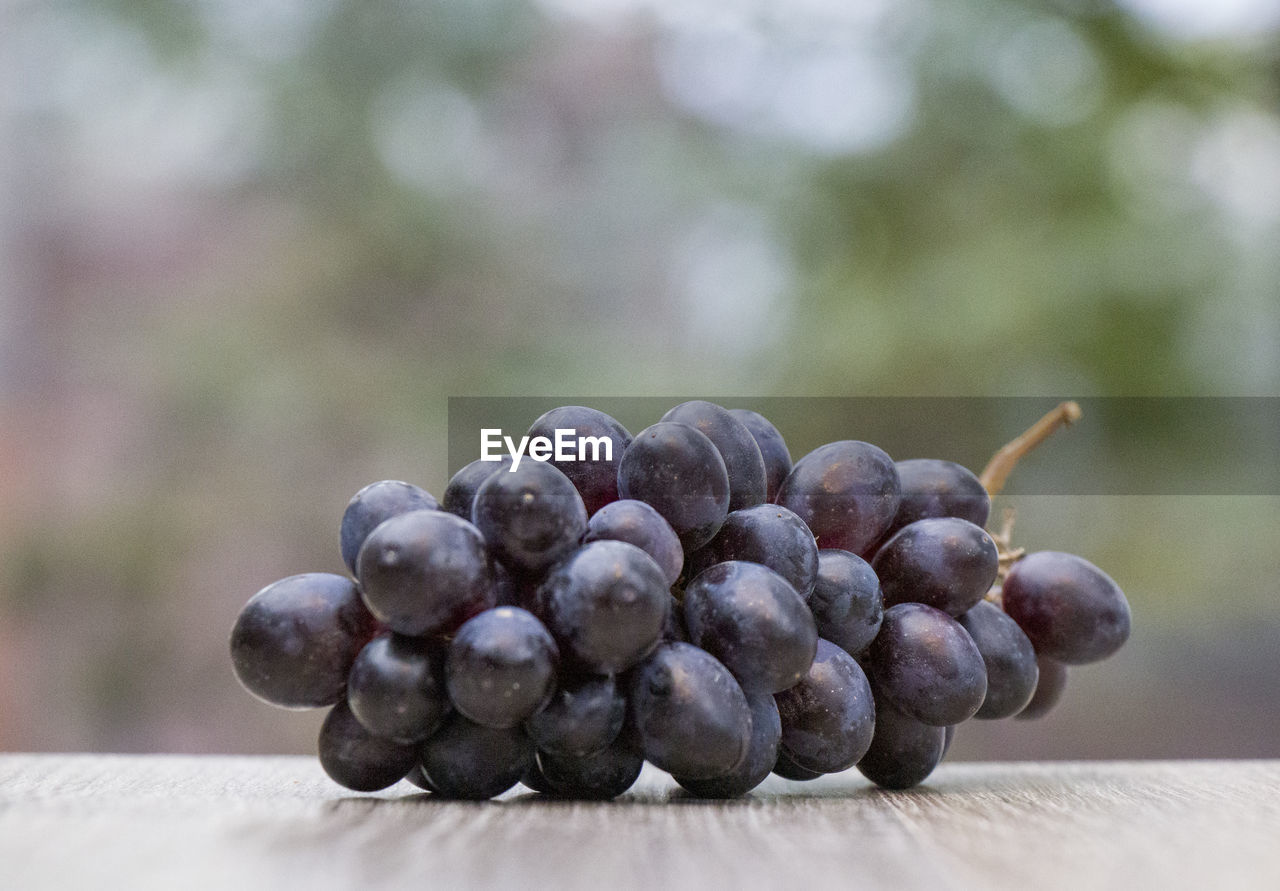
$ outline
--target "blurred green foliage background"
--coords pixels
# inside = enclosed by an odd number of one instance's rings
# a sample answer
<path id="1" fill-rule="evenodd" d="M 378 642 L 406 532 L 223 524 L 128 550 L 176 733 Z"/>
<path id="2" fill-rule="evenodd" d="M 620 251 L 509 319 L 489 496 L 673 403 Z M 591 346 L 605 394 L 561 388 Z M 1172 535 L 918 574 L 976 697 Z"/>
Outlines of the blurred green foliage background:
<path id="1" fill-rule="evenodd" d="M 341 570 L 336 527 L 347 498 L 365 482 L 391 476 L 443 491 L 449 395 L 1280 395 L 1280 7 L 1271 0 L 796 0 L 576 0 L 362 3 L 351 0 L 9 0 L 0 11 L 0 749 L 41 750 L 310 751 L 320 716 L 272 711 L 235 686 L 225 642 L 236 611 L 257 588 L 298 570 Z M 956 757 L 1120 757 L 1280 755 L 1280 497 L 1261 496 L 1019 496 L 1021 544 L 1077 551 L 1108 569 L 1131 595 L 1136 635 L 1117 659 L 1076 673 L 1064 704 L 1046 721 L 965 727 Z"/>

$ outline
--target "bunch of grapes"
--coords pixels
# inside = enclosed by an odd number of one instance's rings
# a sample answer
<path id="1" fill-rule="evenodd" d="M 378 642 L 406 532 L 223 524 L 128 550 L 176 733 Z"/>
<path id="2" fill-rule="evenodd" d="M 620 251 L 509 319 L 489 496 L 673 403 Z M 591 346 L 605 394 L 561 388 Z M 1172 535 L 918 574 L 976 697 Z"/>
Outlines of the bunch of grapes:
<path id="1" fill-rule="evenodd" d="M 417 486 L 397 481 L 374 482 L 353 496 L 341 520 L 341 551 L 352 577 L 317 572 L 282 579 L 256 594 L 241 611 L 230 640 L 236 674 L 250 693 L 285 708 L 330 708 L 319 737 L 320 764 L 337 783 L 370 792 L 407 778 L 423 789 L 451 798 L 487 799 L 520 784 L 564 797 L 611 798 L 630 788 L 647 759 L 697 797 L 745 795 L 772 772 L 799 781 L 855 767 L 879 786 L 903 789 L 922 782 L 941 760 L 962 721 L 1043 716 L 1062 695 L 1068 666 L 1106 658 L 1127 640 L 1131 619 L 1124 595 L 1108 576 L 1081 557 L 1050 551 L 1025 554 L 986 530 L 993 483 L 948 460 L 894 460 L 873 444 L 850 440 L 825 444 L 793 463 L 781 433 L 762 415 L 697 401 L 681 404 L 634 437 L 604 412 L 574 406 L 552 410 L 533 423 L 531 438 L 563 429 L 612 441 L 612 454 L 585 461 L 474 461 L 450 479 L 441 502 Z"/>

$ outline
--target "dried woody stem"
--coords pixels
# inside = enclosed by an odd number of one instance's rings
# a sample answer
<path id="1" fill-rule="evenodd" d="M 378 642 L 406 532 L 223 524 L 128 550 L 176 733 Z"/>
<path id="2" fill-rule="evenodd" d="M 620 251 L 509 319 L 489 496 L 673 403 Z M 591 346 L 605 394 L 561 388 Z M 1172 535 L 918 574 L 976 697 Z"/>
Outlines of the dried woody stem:
<path id="1" fill-rule="evenodd" d="M 1002 524 L 999 532 L 989 532 L 996 545 L 999 557 L 999 562 L 997 578 L 991 589 L 985 598 L 999 606 L 1003 582 L 1012 566 L 1025 555 L 1026 549 L 1012 546 L 1012 532 L 1017 512 L 1012 508 L 1005 508 L 1002 515 Z"/>
<path id="2" fill-rule="evenodd" d="M 1023 433 L 1001 448 L 990 460 L 980 476 L 980 481 L 993 499 L 1002 489 L 1008 477 L 1020 460 L 1060 429 L 1077 421 L 1083 415 L 1079 406 L 1074 400 L 1062 403 L 1045 415 Z M 1012 565 L 1025 554 L 1025 549 L 1012 546 L 1012 532 L 1016 516 L 1015 509 L 1007 508 L 1003 511 L 1000 531 L 991 533 L 999 554 L 999 569 L 996 582 L 986 597 L 999 606 L 1002 584 Z"/>
<path id="3" fill-rule="evenodd" d="M 1079 405 L 1072 400 L 1060 404 L 1025 431 L 996 452 L 980 475 L 980 480 L 990 496 L 994 497 L 1002 490 L 1007 478 L 1022 458 L 1042 443 L 1057 430 L 1078 420 L 1082 414 Z"/>

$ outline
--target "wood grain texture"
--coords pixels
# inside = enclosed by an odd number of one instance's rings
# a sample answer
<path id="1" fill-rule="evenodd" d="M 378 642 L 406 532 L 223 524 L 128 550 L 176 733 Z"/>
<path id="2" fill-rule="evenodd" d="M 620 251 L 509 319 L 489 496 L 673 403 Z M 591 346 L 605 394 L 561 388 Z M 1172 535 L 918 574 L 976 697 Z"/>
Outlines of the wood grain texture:
<path id="1" fill-rule="evenodd" d="M 878 792 L 853 772 L 802 784 L 771 778 L 747 800 L 705 803 L 684 796 L 664 774 L 648 767 L 631 793 L 612 804 L 557 802 L 518 789 L 491 803 L 445 802 L 403 784 L 373 796 L 351 794 L 329 782 L 312 758 L 59 755 L 0 755 L 0 888 L 236 888 L 350 888 L 354 887 L 624 889 L 819 887 L 958 889 L 1205 888 L 1279 888 L 1280 884 L 1280 762 L 1172 762 L 943 765 L 924 787 L 904 793 Z"/>

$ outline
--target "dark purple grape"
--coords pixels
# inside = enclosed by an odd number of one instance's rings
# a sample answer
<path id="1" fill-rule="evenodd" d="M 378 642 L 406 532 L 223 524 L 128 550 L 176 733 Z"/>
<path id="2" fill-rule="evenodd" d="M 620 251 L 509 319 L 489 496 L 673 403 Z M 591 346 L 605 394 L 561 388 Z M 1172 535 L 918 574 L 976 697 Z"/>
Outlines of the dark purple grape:
<path id="1" fill-rule="evenodd" d="M 675 596 L 675 589 L 673 589 L 669 601 L 669 609 L 662 636 L 663 641 L 674 641 L 691 642 L 684 616 L 683 602 Z"/>
<path id="2" fill-rule="evenodd" d="M 813 618 L 806 604 L 787 581 L 764 565 L 740 561 L 718 563 L 699 574 L 686 589 L 683 606 L 691 642 L 713 655 L 732 672 L 745 692 L 775 693 L 791 687 L 803 678 L 813 660 L 818 638 Z"/>
<path id="3" fill-rule="evenodd" d="M 713 442 L 693 427 L 681 423 L 660 422 L 641 431 L 623 454 L 618 470 L 618 489 L 620 498 L 640 500 L 651 505 L 674 529 L 686 553 L 697 549 L 712 539 L 726 518 L 730 504 L 729 481 L 724 461 Z"/>
<path id="4" fill-rule="evenodd" d="M 901 501 L 895 518 L 885 538 L 904 526 L 922 519 L 940 517 L 958 517 L 985 528 L 990 512 L 990 499 L 979 478 L 962 465 L 950 461 L 935 459 L 912 459 L 895 462 L 901 485 Z"/>
<path id="5" fill-rule="evenodd" d="M 796 765 L 807 770 L 828 773 L 841 771 L 851 767 L 863 756 L 870 744 L 875 723 L 875 712 L 872 692 L 863 670 L 848 653 L 828 641 L 819 640 L 813 664 L 799 683 L 775 696 L 782 726 L 781 747 Z"/>
<path id="6" fill-rule="evenodd" d="M 947 517 L 923 519 L 902 528 L 884 544 L 870 562 L 880 580 L 885 605 L 889 607 L 906 602 L 923 603 L 958 617 L 981 600 L 995 581 L 1000 566 L 997 548 L 989 533 L 965 519 Z"/>
<path id="7" fill-rule="evenodd" d="M 414 765 L 404 779 L 421 790 L 432 793 L 437 793 L 438 791 L 431 783 L 422 768 L 420 761 L 415 758 Z"/>
<path id="8" fill-rule="evenodd" d="M 707 401 L 696 400 L 683 403 L 671 409 L 661 418 L 662 422 L 683 423 L 695 428 L 711 441 L 724 461 L 730 490 L 729 511 L 740 510 L 763 503 L 767 494 L 766 469 L 760 449 L 750 430 L 723 407 Z"/>
<path id="9" fill-rule="evenodd" d="M 421 747 L 421 762 L 426 778 L 443 797 L 458 799 L 485 800 L 500 794 L 518 783 L 534 761 L 534 748 L 521 728 L 489 728 L 475 723 L 454 712 L 440 730 L 429 738 Z"/>
<path id="10" fill-rule="evenodd" d="M 883 450 L 865 442 L 846 440 L 820 446 L 797 462 L 779 490 L 776 502 L 796 513 L 812 529 L 820 548 L 838 548 L 862 555 L 881 538 L 896 514 L 900 499 L 900 484 L 894 462 Z"/>
<path id="11" fill-rule="evenodd" d="M 928 725 L 902 713 L 882 698 L 877 703 L 875 732 L 870 747 L 856 767 L 863 775 L 879 786 L 890 789 L 906 789 L 922 783 L 941 761 L 945 753 L 949 728 Z"/>
<path id="12" fill-rule="evenodd" d="M 809 781 L 817 779 L 824 775 L 822 771 L 812 771 L 800 766 L 780 747 L 778 751 L 777 759 L 772 771 L 776 775 L 792 781 Z"/>
<path id="13" fill-rule="evenodd" d="M 540 750 L 537 754 L 537 763 L 542 776 L 554 795 L 578 799 L 605 800 L 615 798 L 628 790 L 638 777 L 643 766 L 643 758 L 623 746 L 612 745 L 594 754 L 578 757 L 555 755 Z"/>
<path id="14" fill-rule="evenodd" d="M 1121 590 L 1109 576 L 1083 558 L 1062 552 L 1042 551 L 1027 555 L 1015 563 L 1003 583 L 1002 594 L 1003 607 L 1029 637 L 1038 653 L 1068 665 L 1083 664 L 1100 660 L 1114 654 L 1128 639 L 1131 623 L 1129 606 Z"/>
<path id="15" fill-rule="evenodd" d="M 403 743 L 410 743 L 424 739 L 440 727 L 451 708 L 444 684 L 443 650 L 439 645 L 422 638 L 408 638 L 388 632 L 375 638 L 361 650 L 352 667 L 347 684 L 347 701 L 354 715 L 371 734 Z"/>
<path id="16" fill-rule="evenodd" d="M 830 641 L 855 657 L 862 653 L 878 633 L 884 613 L 879 580 L 870 564 L 851 552 L 838 549 L 825 549 L 818 552 L 818 571 L 814 590 L 809 600 L 809 607 L 814 617 L 819 637 Z"/>
<path id="17" fill-rule="evenodd" d="M 584 541 L 613 540 L 628 542 L 640 548 L 650 555 L 662 570 L 668 586 L 675 584 L 680 576 L 685 560 L 680 540 L 670 525 L 653 507 L 643 501 L 624 499 L 607 504 L 590 517 Z"/>
<path id="18" fill-rule="evenodd" d="M 580 666 L 598 675 L 625 671 L 643 658 L 658 642 L 665 626 L 670 596 L 662 571 L 647 553 L 626 542 L 602 540 L 583 545 L 549 574 L 538 592 L 538 613 L 558 642 L 563 656 L 574 658 Z"/>
<path id="19" fill-rule="evenodd" d="M 534 611 L 536 603 L 536 597 L 539 581 L 511 571 L 495 560 L 491 564 L 495 606 L 514 606 Z"/>
<path id="20" fill-rule="evenodd" d="M 320 762 L 326 774 L 337 783 L 353 791 L 372 792 L 391 786 L 406 776 L 417 760 L 417 745 L 399 743 L 370 734 L 353 715 L 346 702 L 339 702 L 327 715 L 320 732 L 318 745 Z"/>
<path id="21" fill-rule="evenodd" d="M 620 732 L 613 744 L 623 747 L 644 759 L 644 749 L 643 740 L 639 730 L 633 720 L 634 716 L 627 696 L 634 674 L 634 670 L 624 675 L 618 676 L 617 681 L 620 693 L 627 704 L 627 714 Z"/>
<path id="22" fill-rule="evenodd" d="M 377 622 L 365 606 L 354 583 L 349 578 L 327 573 L 311 573 L 287 577 L 268 586 L 253 596 L 239 614 L 230 637 L 230 651 L 236 676 L 249 692 L 268 703 L 287 708 L 312 708 L 336 704 L 343 698 L 349 670 L 361 648 L 378 632 Z"/>
<path id="23" fill-rule="evenodd" d="M 925 604 L 903 603 L 886 609 L 880 632 L 867 650 L 865 664 L 877 690 L 902 712 L 924 723 L 936 726 L 957 724 L 972 717 L 983 704 L 987 687 L 986 671 L 982 656 L 973 640 L 959 623 L 947 614 Z"/>
<path id="24" fill-rule="evenodd" d="M 569 553 L 579 544 L 586 529 L 587 515 L 581 498 L 573 484 L 564 474 L 549 464 L 527 460 L 513 471 L 494 474 L 485 481 L 477 493 L 473 508 L 473 521 L 497 559 L 513 572 L 535 577 Z"/>
<path id="25" fill-rule="evenodd" d="M 495 461 L 478 459 L 461 468 L 449 481 L 444 492 L 441 505 L 442 509 L 471 522 L 475 496 L 482 484 L 495 473 L 508 471 L 512 462 L 510 456 L 503 456 Z"/>
<path id="26" fill-rule="evenodd" d="M 671 773 L 692 780 L 710 779 L 733 770 L 747 755 L 751 737 L 751 712 L 743 691 L 730 672 L 711 655 L 691 644 L 664 643 L 629 675 L 629 721 L 644 757 L 656 766 Z"/>
<path id="27" fill-rule="evenodd" d="M 387 519 L 416 510 L 435 510 L 439 508 L 438 502 L 431 494 L 420 488 L 405 482 L 393 480 L 383 480 L 364 487 L 352 497 L 345 510 L 341 521 L 340 538 L 342 558 L 352 573 L 356 574 L 356 561 L 361 547 L 368 535 L 379 525 Z"/>
<path id="28" fill-rule="evenodd" d="M 530 439 L 540 436 L 545 437 L 557 447 L 556 430 L 572 430 L 571 448 L 576 460 L 559 460 L 553 455 L 549 462 L 568 477 L 580 493 L 588 514 L 592 514 L 608 503 L 617 500 L 617 463 L 633 437 L 615 418 L 595 409 L 578 406 L 566 406 L 550 410 L 537 419 L 527 432 Z M 579 437 L 592 439 L 582 444 L 586 448 L 579 448 Z M 607 458 L 603 443 L 606 439 L 610 444 Z"/>
<path id="29" fill-rule="evenodd" d="M 411 637 L 453 632 L 466 619 L 494 605 L 493 579 L 483 537 L 473 525 L 445 511 L 416 511 L 392 518 L 377 527 L 368 537 L 360 551 L 357 568 L 364 599 L 371 611 L 394 631 Z"/>
<path id="30" fill-rule="evenodd" d="M 761 453 L 766 473 L 766 500 L 770 502 L 774 501 L 782 482 L 792 469 L 792 460 L 784 439 L 775 426 L 762 415 L 754 411 L 745 409 L 731 409 L 730 414 L 744 425 L 752 435 Z"/>
<path id="31" fill-rule="evenodd" d="M 526 732 L 540 751 L 554 755 L 569 757 L 581 757 L 601 751 L 617 739 L 625 720 L 626 704 L 616 687 L 615 679 L 608 676 L 588 676 L 562 683 L 547 706 L 526 720 Z"/>
<path id="32" fill-rule="evenodd" d="M 518 782 L 534 791 L 546 795 L 554 795 L 554 789 L 542 773 L 535 754 L 534 758 L 525 772 Z"/>
<path id="33" fill-rule="evenodd" d="M 476 723 L 499 729 L 517 726 L 544 706 L 553 693 L 559 654 L 552 636 L 533 614 L 521 608 L 504 606 L 480 613 L 462 625 L 449 645 L 445 674 L 449 697 L 459 712 Z"/>
<path id="34" fill-rule="evenodd" d="M 1030 641 L 1015 622 L 998 607 L 986 601 L 977 604 L 957 620 L 974 641 L 983 658 L 987 674 L 987 692 L 982 706 L 973 717 L 978 719 L 1002 719 L 1019 713 L 1027 706 L 1037 686 L 1038 671 L 1035 651 Z"/>
<path id="35" fill-rule="evenodd" d="M 808 600 L 815 584 L 818 562 L 818 549 L 813 535 L 803 520 L 786 508 L 776 505 L 763 504 L 731 512 L 716 535 L 707 545 L 690 555 L 687 564 L 687 574 L 690 579 L 714 564 L 734 560 L 753 562 L 767 566 L 789 582 L 803 600 Z"/>
<path id="36" fill-rule="evenodd" d="M 1068 671 L 1066 666 L 1042 655 L 1037 657 L 1038 675 L 1038 682 L 1032 698 L 1025 708 L 1015 716 L 1019 719 L 1039 719 L 1052 710 L 1062 698 L 1067 683 Z"/>
<path id="37" fill-rule="evenodd" d="M 712 779 L 696 780 L 675 776 L 676 781 L 688 791 L 701 798 L 735 798 L 746 794 L 760 784 L 774 768 L 778 756 L 781 733 L 781 725 L 777 706 L 772 694 L 748 694 L 747 699 L 751 713 L 752 725 L 751 739 L 746 758 L 730 772 Z"/>

